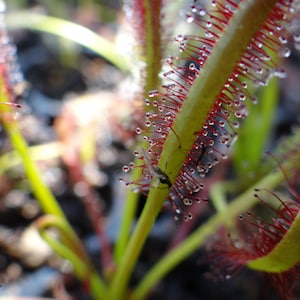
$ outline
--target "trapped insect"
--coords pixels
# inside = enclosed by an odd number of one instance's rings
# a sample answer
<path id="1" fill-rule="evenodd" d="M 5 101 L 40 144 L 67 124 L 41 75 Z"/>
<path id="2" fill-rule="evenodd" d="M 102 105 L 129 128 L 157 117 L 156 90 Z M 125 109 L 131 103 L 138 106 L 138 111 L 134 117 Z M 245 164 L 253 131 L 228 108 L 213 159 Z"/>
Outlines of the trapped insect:
<path id="1" fill-rule="evenodd" d="M 167 185 L 170 189 L 172 186 L 172 184 L 168 175 L 157 166 L 153 166 L 151 162 L 150 161 L 149 157 L 145 150 L 145 149 L 142 148 L 142 151 L 145 163 L 147 166 L 149 171 L 154 177 L 158 178 L 161 184 L 167 184 Z"/>

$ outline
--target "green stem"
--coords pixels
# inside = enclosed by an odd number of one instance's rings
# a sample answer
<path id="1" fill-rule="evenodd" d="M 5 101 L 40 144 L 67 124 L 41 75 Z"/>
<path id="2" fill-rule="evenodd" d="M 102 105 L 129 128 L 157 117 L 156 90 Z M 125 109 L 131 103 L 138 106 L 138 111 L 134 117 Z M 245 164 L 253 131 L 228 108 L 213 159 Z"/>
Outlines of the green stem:
<path id="1" fill-rule="evenodd" d="M 58 216 L 50 215 L 46 215 L 41 217 L 36 221 L 37 229 L 38 227 L 39 231 L 45 233 L 47 229 L 51 228 L 55 228 L 59 231 L 60 237 L 63 242 L 63 244 L 69 248 L 70 249 L 72 249 L 72 251 L 76 256 L 81 258 L 81 260 L 85 261 L 87 266 L 89 263 L 89 259 L 85 252 L 85 251 L 82 244 L 71 227 L 69 225 L 65 219 Z"/>
<path id="2" fill-rule="evenodd" d="M 284 177 L 280 170 L 275 173 L 268 175 L 246 191 L 229 204 L 221 211 L 217 213 L 188 237 L 176 248 L 161 259 L 146 275 L 134 291 L 130 300 L 139 300 L 144 299 L 153 286 L 157 283 L 176 266 L 185 259 L 202 245 L 208 236 L 214 234 L 221 225 L 230 226 L 233 219 L 250 208 L 257 203 L 258 199 L 253 196 L 253 192 L 255 188 L 262 188 L 271 189 L 281 183 Z"/>
<path id="3" fill-rule="evenodd" d="M 75 272 L 80 280 L 85 280 L 87 277 L 88 273 L 88 269 L 85 261 L 84 261 L 71 249 L 63 243 L 58 240 L 57 239 L 54 235 L 48 232 L 48 230 L 49 224 L 44 224 L 44 222 L 40 220 L 36 222 L 38 230 L 42 238 L 50 245 L 52 249 L 56 252 L 62 257 L 70 261 L 75 271 Z M 56 221 L 54 224 L 51 224 L 52 229 L 57 227 Z"/>
<path id="4" fill-rule="evenodd" d="M 128 244 L 125 252 L 120 263 L 116 273 L 111 283 L 110 290 L 110 299 L 124 299 L 125 295 L 125 288 L 128 281 L 130 275 L 138 257 L 146 239 L 155 221 L 157 216 L 160 211 L 165 199 L 168 194 L 168 189 L 163 189 L 166 185 L 160 185 L 155 189 L 151 189 L 146 203 L 133 234 Z"/>
<path id="5" fill-rule="evenodd" d="M 103 300 L 107 300 L 107 291 L 106 287 L 104 283 L 99 277 L 96 271 L 93 267 L 81 243 L 78 239 L 76 235 L 65 219 L 56 216 L 50 215 L 39 218 L 36 223 L 39 231 L 41 235 L 57 253 L 71 262 L 74 268 L 74 270 L 80 280 L 84 281 L 87 280 L 90 284 L 91 292 L 95 299 Z M 60 241 L 55 237 L 48 232 L 48 228 L 53 228 L 58 229 Z"/>
<path id="6" fill-rule="evenodd" d="M 29 153 L 28 147 L 19 130 L 17 123 L 13 120 L 8 120 L 8 121 L 3 118 L 2 121 L 3 126 L 10 139 L 12 145 L 17 152 L 21 159 L 23 163 L 26 174 L 32 189 L 43 210 L 47 214 L 51 214 L 65 218 L 64 214 L 52 193 L 49 189 L 45 184 L 39 171 L 36 165 L 32 160 Z"/>

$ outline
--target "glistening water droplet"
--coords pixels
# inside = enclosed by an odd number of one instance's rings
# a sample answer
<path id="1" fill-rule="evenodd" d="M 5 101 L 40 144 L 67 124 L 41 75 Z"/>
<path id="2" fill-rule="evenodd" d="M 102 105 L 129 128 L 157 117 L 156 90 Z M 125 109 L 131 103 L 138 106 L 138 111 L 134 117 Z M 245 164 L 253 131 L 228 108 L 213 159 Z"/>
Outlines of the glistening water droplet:
<path id="1" fill-rule="evenodd" d="M 148 97 L 149 96 L 151 98 L 159 95 L 159 94 L 158 90 L 153 90 L 149 91 Z"/>
<path id="2" fill-rule="evenodd" d="M 286 47 L 284 47 L 280 49 L 279 52 L 279 56 L 282 57 L 287 58 L 291 55 L 291 51 L 290 48 Z"/>
<path id="3" fill-rule="evenodd" d="M 124 165 L 126 166 L 122 166 L 124 167 L 122 168 L 124 172 L 129 172 L 130 168 L 131 167 Z"/>
<path id="4" fill-rule="evenodd" d="M 187 23 L 192 23 L 194 20 L 194 16 L 192 14 L 188 14 L 187 17 L 186 21 L 187 19 Z"/>
<path id="5" fill-rule="evenodd" d="M 142 129 L 139 127 L 137 127 L 135 131 L 138 135 L 142 133 Z"/>

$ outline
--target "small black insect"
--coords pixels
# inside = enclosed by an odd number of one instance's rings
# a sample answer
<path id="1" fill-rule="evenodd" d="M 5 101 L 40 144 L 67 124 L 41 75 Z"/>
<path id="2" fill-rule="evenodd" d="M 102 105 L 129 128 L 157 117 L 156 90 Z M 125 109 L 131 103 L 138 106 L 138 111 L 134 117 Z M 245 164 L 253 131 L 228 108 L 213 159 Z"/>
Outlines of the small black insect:
<path id="1" fill-rule="evenodd" d="M 153 166 L 145 150 L 142 147 L 143 157 L 144 155 L 144 160 L 150 172 L 153 176 L 158 178 L 161 184 L 167 184 L 170 189 L 172 185 L 172 184 L 168 175 L 157 166 Z"/>
<path id="2" fill-rule="evenodd" d="M 154 167 L 153 169 L 156 176 L 157 177 L 159 178 L 160 182 L 160 183 L 165 184 L 167 184 L 170 189 L 172 185 L 172 184 L 169 178 L 169 176 L 158 167 Z"/>

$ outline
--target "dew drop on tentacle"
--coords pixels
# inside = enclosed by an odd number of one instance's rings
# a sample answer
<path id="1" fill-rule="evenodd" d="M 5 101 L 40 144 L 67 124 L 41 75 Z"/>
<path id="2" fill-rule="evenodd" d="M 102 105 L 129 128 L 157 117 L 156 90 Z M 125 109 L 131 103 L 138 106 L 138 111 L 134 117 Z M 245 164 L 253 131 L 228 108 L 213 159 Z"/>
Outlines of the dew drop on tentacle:
<path id="1" fill-rule="evenodd" d="M 287 75 L 284 69 L 280 68 L 275 68 L 273 71 L 274 77 L 275 75 L 278 79 L 279 78 L 283 79 L 287 77 Z"/>
<path id="2" fill-rule="evenodd" d="M 138 126 L 135 130 L 136 134 L 138 134 L 138 135 L 142 133 L 144 131 L 139 127 Z"/>
<path id="3" fill-rule="evenodd" d="M 257 104 L 258 102 L 258 98 L 254 96 L 252 98 L 251 96 L 251 101 L 253 104 Z"/>
<path id="4" fill-rule="evenodd" d="M 195 63 L 190 63 L 189 66 L 189 70 L 193 71 L 197 69 Z"/>
<path id="5" fill-rule="evenodd" d="M 288 47 L 281 47 L 283 48 L 279 49 L 278 55 L 283 58 L 288 58 L 291 54 L 291 49 Z"/>
<path id="6" fill-rule="evenodd" d="M 170 65 L 172 65 L 174 61 L 174 57 L 172 56 L 168 56 L 166 60 L 166 62 Z"/>
<path id="7" fill-rule="evenodd" d="M 213 27 L 212 26 L 212 22 L 208 21 L 206 23 L 206 27 L 209 28 Z"/>
<path id="8" fill-rule="evenodd" d="M 191 204 L 193 203 L 191 199 L 187 198 L 184 198 L 183 200 L 183 204 L 187 206 L 193 205 Z"/>
<path id="9" fill-rule="evenodd" d="M 186 39 L 184 35 L 180 34 L 179 34 L 173 39 L 177 42 L 181 42 L 185 40 Z"/>
<path id="10" fill-rule="evenodd" d="M 192 23 L 195 19 L 195 17 L 193 13 L 189 13 L 189 15 L 188 13 L 186 17 L 187 23 Z"/>
<path id="11" fill-rule="evenodd" d="M 192 5 L 191 8 L 192 13 L 197 13 L 197 9 L 196 5 Z"/>
<path id="12" fill-rule="evenodd" d="M 122 168 L 124 172 L 129 172 L 130 171 L 130 167 L 126 165 L 124 166 L 122 167 L 124 168 Z"/>
<path id="13" fill-rule="evenodd" d="M 159 91 L 155 89 L 154 90 L 150 90 L 148 94 L 149 97 L 152 97 L 159 96 Z"/>
<path id="14" fill-rule="evenodd" d="M 286 36 L 280 35 L 279 38 L 279 42 L 282 44 L 287 44 L 288 42 L 288 40 Z"/>
<path id="15" fill-rule="evenodd" d="M 183 221 L 187 222 L 188 221 L 189 221 L 193 218 L 192 213 L 188 212 L 190 213 L 185 214 L 183 217 Z"/>
<path id="16" fill-rule="evenodd" d="M 245 81 L 241 83 L 242 88 L 247 89 L 248 87 L 248 85 L 246 81 Z"/>
<path id="17" fill-rule="evenodd" d="M 150 120 L 146 120 L 145 122 L 145 126 L 148 127 L 150 127 L 152 123 Z"/>

